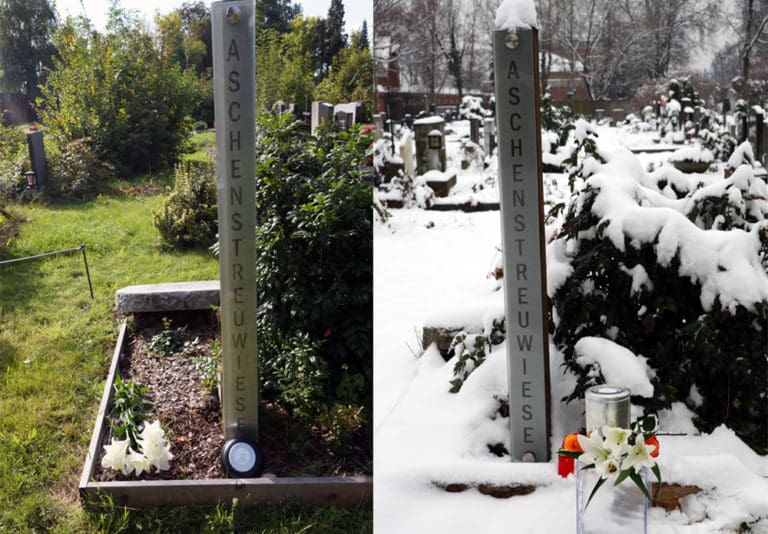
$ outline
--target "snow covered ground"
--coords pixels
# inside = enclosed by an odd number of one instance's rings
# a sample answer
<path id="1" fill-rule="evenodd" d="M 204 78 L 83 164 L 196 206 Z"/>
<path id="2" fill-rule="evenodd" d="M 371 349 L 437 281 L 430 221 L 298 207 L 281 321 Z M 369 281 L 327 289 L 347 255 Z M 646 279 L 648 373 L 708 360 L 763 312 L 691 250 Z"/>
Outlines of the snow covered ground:
<path id="1" fill-rule="evenodd" d="M 504 313 L 500 283 L 487 275 L 497 265 L 500 240 L 499 212 L 464 213 L 403 209 L 391 210 L 392 218 L 385 224 L 377 223 L 374 233 L 375 334 L 374 339 L 374 527 L 376 533 L 575 533 L 576 478 L 559 478 L 555 451 L 564 435 L 583 427 L 583 403 L 562 404 L 556 401 L 572 391 L 574 378 L 563 374 L 560 364 L 562 357 L 554 346 L 550 347 L 552 390 L 552 462 L 525 465 L 491 453 L 486 444 L 508 441 L 507 419 L 498 416 L 498 397 L 506 395 L 505 344 L 498 345 L 457 394 L 449 393 L 454 361 L 445 362 L 434 346 L 421 350 L 420 330 L 423 325 L 461 322 L 482 325 Z M 758 456 L 724 426 L 707 435 L 697 435 L 687 408 L 679 403 L 661 417 L 660 433 L 687 434 L 659 437 L 661 452 L 658 460 L 665 482 L 699 486 L 704 491 L 684 498 L 679 511 L 649 510 L 649 533 L 679 533 L 746 532 L 768 533 L 768 457 Z M 599 127 L 600 146 L 653 146 L 650 134 Z M 535 484 L 534 493 L 503 499 L 481 494 L 475 487 L 481 484 L 502 485 Z M 470 195 L 471 183 L 486 183 L 487 173 L 474 167 L 459 174 L 458 192 Z M 447 137 L 449 163 L 459 161 L 457 137 L 466 129 L 459 121 Z M 550 197 L 567 198 L 567 180 L 545 175 Z M 671 152 L 638 154 L 642 167 L 658 166 Z M 470 485 L 468 490 L 452 494 L 443 488 L 450 483 Z M 611 526 L 606 519 L 603 525 L 610 532 L 626 532 L 626 525 Z M 603 514 L 598 501 L 590 504 L 590 514 Z M 481 195 L 493 196 L 495 189 L 486 187 Z"/>

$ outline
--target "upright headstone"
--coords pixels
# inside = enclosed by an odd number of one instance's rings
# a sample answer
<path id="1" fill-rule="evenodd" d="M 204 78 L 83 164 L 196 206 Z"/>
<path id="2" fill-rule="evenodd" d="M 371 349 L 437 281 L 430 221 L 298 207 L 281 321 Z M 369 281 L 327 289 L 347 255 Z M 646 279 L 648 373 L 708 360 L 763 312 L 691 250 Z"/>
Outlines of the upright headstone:
<path id="1" fill-rule="evenodd" d="M 340 111 L 335 112 L 335 117 L 337 126 L 340 131 L 345 131 L 349 129 L 355 120 L 354 114 L 344 111 L 340 110 Z"/>
<path id="2" fill-rule="evenodd" d="M 470 139 L 474 144 L 479 144 L 480 140 L 480 128 L 481 120 L 478 118 L 470 118 Z"/>
<path id="3" fill-rule="evenodd" d="M 382 114 L 373 114 L 374 134 L 374 141 L 377 141 L 383 137 L 384 129 L 384 119 Z"/>
<path id="4" fill-rule="evenodd" d="M 338 120 L 343 120 L 345 124 L 344 130 L 348 129 L 353 124 L 358 122 L 362 107 L 360 103 L 356 102 L 350 102 L 348 103 L 336 104 L 333 108 L 333 112 L 337 119 Z"/>
<path id="5" fill-rule="evenodd" d="M 254 5 L 252 0 L 216 1 L 211 6 L 214 79 L 214 98 L 216 129 L 216 173 L 218 201 L 222 364 L 222 406 L 224 431 L 227 442 L 222 458 L 227 469 L 239 476 L 253 476 L 260 471 L 260 458 L 254 449 L 258 438 L 259 382 L 256 330 L 257 303 L 255 253 L 255 70 Z"/>
<path id="6" fill-rule="evenodd" d="M 496 145 L 495 142 L 495 119 L 491 118 L 484 119 L 483 130 L 484 151 L 487 156 L 491 156 L 492 152 Z"/>
<path id="7" fill-rule="evenodd" d="M 445 120 L 441 117 L 433 116 L 415 120 L 413 124 L 415 140 L 416 156 L 416 174 L 422 175 L 431 169 L 429 162 L 428 134 L 435 130 L 444 135 Z M 446 160 L 444 144 L 438 156 L 442 164 L 440 170 L 445 170 L 445 164 Z"/>
<path id="8" fill-rule="evenodd" d="M 413 177 L 416 169 L 413 145 L 414 143 L 412 134 L 406 130 L 399 144 L 399 150 L 400 156 L 403 161 L 403 171 L 406 176 Z"/>
<path id="9" fill-rule="evenodd" d="M 334 106 L 325 102 L 313 101 L 311 105 L 311 135 L 315 136 L 321 124 L 328 122 L 333 116 L 334 110 Z"/>
<path id="10" fill-rule="evenodd" d="M 42 130 L 37 130 L 26 133 L 30 158 L 32 169 L 35 173 L 38 187 L 44 187 L 47 181 L 47 173 L 45 149 L 43 139 L 44 134 Z"/>
<path id="11" fill-rule="evenodd" d="M 541 151 L 537 30 L 528 28 L 519 28 L 512 30 L 496 30 L 493 35 L 499 166 L 499 194 L 501 210 L 506 322 L 511 445 L 512 460 L 546 462 L 549 457 L 549 407 L 550 403 L 548 341 L 546 306 L 546 278 Z"/>

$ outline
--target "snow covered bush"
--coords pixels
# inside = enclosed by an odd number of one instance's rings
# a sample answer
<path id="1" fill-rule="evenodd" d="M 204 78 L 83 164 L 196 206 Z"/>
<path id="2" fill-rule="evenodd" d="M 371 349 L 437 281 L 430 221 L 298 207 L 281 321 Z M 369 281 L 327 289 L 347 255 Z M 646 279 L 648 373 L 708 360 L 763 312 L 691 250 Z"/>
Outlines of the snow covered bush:
<path id="1" fill-rule="evenodd" d="M 650 414 L 681 400 L 696 413 L 698 427 L 705 432 L 725 423 L 761 454 L 768 452 L 765 430 L 768 394 L 768 220 L 768 186 L 746 165 L 739 166 L 730 177 L 691 178 L 667 167 L 650 174 L 645 172 L 635 157 L 626 150 L 602 151 L 589 135 L 581 137 L 587 154 L 577 172 L 580 185 L 572 196 L 564 221 L 547 247 L 550 304 L 554 341 L 565 357 L 565 367 L 577 376 L 577 385 L 566 401 L 581 397 L 588 386 L 608 380 L 606 363 L 578 352 L 585 338 L 606 340 L 632 354 L 647 367 L 646 375 L 654 394 L 633 397 Z"/>
<path id="2" fill-rule="evenodd" d="M 703 147 L 709 150 L 713 155 L 715 159 L 724 162 L 729 159 L 737 145 L 736 139 L 726 130 L 722 129 L 719 124 L 715 124 L 706 129 L 700 130 L 698 136 Z"/>
<path id="3" fill-rule="evenodd" d="M 574 124 L 567 107 L 559 108 L 553 105 L 551 95 L 547 90 L 542 97 L 541 106 L 541 124 L 543 132 L 552 132 L 556 137 L 556 143 L 551 143 L 549 151 L 554 154 L 557 148 L 565 146 L 569 136 L 570 131 L 574 129 Z"/>
<path id="4" fill-rule="evenodd" d="M 463 97 L 459 107 L 459 118 L 467 120 L 474 118 L 483 120 L 482 119 L 491 115 L 491 112 L 483 107 L 482 98 L 480 97 L 468 95 Z"/>
<path id="5" fill-rule="evenodd" d="M 494 346 L 503 342 L 506 336 L 504 320 L 494 319 L 484 330 L 484 334 L 471 334 L 463 331 L 454 336 L 448 352 L 449 358 L 457 357 L 453 372 L 454 377 L 450 382 L 451 386 L 450 393 L 458 393 L 466 380 L 476 368 L 483 364 Z"/>

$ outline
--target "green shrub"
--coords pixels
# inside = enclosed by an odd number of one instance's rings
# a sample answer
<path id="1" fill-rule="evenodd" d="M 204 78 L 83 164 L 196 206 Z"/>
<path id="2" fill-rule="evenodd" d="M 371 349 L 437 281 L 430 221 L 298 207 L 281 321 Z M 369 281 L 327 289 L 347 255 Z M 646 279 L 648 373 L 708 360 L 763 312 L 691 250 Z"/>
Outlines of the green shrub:
<path id="1" fill-rule="evenodd" d="M 85 138 L 73 141 L 58 147 L 58 154 L 47 150 L 49 175 L 49 180 L 46 190 L 53 198 L 76 199 L 82 199 L 94 197 L 108 184 L 113 176 L 113 170 L 111 166 L 100 161 L 90 146 L 90 139 Z"/>
<path id="2" fill-rule="evenodd" d="M 121 175 L 128 175 L 170 167 L 176 161 L 192 128 L 191 112 L 196 98 L 196 78 L 192 69 L 185 70 L 171 60 L 163 58 L 158 48 L 159 44 L 138 19 L 119 11 L 113 11 L 105 34 L 94 30 L 87 18 L 68 19 L 58 30 L 54 40 L 57 52 L 40 99 L 37 103 L 42 120 L 47 127 L 70 141 L 88 137 L 98 159 L 112 164 Z"/>
<path id="3" fill-rule="evenodd" d="M 288 123 L 288 118 L 266 116 L 261 119 L 256 151 L 260 156 L 257 166 L 257 280 L 260 329 L 284 341 L 273 343 L 275 351 L 261 350 L 261 361 L 267 386 L 295 406 L 309 407 L 315 403 L 371 406 L 372 376 L 372 188 L 361 169 L 370 148 L 371 137 L 356 130 L 311 137 L 303 129 L 301 123 Z M 302 369 L 298 374 L 284 372 L 287 365 Z"/>
<path id="4" fill-rule="evenodd" d="M 165 201 L 153 214 L 153 222 L 159 233 L 161 247 L 181 249 L 208 246 L 216 240 L 217 226 L 217 210 L 216 187 L 214 175 L 214 168 L 212 164 L 182 162 L 176 165 L 174 189 Z"/>
<path id="5" fill-rule="evenodd" d="M 28 166 L 28 153 L 25 135 L 18 128 L 3 126 L 0 120 L 0 190 L 9 192 L 13 192 L 21 187 L 23 179 L 23 172 Z"/>
<path id="6" fill-rule="evenodd" d="M 321 405 L 371 406 L 372 366 L 372 196 L 368 178 L 362 172 L 372 139 L 356 130 L 311 137 L 300 122 L 290 123 L 288 117 L 261 116 L 257 137 L 256 200 L 257 226 L 256 230 L 258 330 L 261 372 L 265 394 L 276 396 L 306 417 L 316 416 Z M 199 162 L 178 164 L 176 188 L 155 215 L 155 222 L 165 246 L 184 247 L 208 244 L 215 239 L 217 216 L 212 167 Z"/>

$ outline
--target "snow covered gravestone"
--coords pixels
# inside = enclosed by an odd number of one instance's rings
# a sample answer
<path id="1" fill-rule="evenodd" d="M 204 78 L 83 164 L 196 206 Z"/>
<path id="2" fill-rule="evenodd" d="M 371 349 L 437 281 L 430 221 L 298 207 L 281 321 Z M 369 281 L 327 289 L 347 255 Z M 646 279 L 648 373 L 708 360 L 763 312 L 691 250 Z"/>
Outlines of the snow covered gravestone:
<path id="1" fill-rule="evenodd" d="M 539 77 L 537 68 L 538 46 L 535 11 L 532 0 L 505 0 L 497 10 L 496 27 L 493 37 L 499 166 L 499 194 L 501 210 L 506 326 L 507 367 L 509 395 L 511 446 L 510 452 L 513 460 L 545 462 L 549 460 L 549 407 L 550 403 L 544 241 L 543 200 L 541 162 Z"/>

